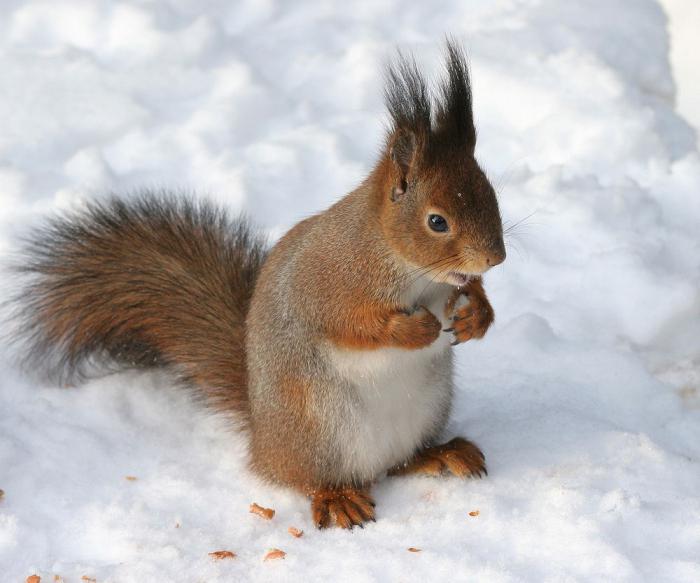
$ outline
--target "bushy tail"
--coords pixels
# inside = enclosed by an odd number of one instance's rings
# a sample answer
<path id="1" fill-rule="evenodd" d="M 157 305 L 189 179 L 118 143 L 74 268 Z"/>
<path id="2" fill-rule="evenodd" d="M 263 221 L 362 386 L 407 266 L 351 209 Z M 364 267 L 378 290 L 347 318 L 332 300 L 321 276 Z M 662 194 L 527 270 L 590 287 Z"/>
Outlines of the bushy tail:
<path id="1" fill-rule="evenodd" d="M 102 361 L 132 367 L 169 366 L 186 382 L 198 386 L 222 408 L 247 413 L 247 395 L 245 353 L 245 321 L 256 278 L 265 256 L 265 243 L 243 219 L 232 219 L 210 204 L 149 192 L 137 198 L 90 204 L 85 211 L 53 219 L 28 239 L 18 270 L 27 276 L 26 283 L 16 301 L 20 337 L 27 342 L 27 362 L 65 380 L 84 375 L 88 363 Z"/>

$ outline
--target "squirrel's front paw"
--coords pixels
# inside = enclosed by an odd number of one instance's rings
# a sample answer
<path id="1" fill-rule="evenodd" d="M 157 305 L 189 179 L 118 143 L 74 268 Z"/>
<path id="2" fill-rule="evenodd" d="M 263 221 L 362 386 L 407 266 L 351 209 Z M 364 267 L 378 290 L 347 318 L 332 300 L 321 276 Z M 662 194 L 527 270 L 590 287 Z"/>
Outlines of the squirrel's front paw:
<path id="1" fill-rule="evenodd" d="M 404 348 L 420 348 L 428 346 L 434 342 L 439 336 L 442 327 L 440 322 L 435 315 L 430 312 L 427 308 L 421 306 L 411 313 L 398 312 L 393 315 L 390 322 L 391 331 L 390 333 L 395 345 Z"/>
<path id="2" fill-rule="evenodd" d="M 445 332 L 453 332 L 454 336 L 453 346 L 471 339 L 479 339 L 483 337 L 494 320 L 494 313 L 492 308 L 486 297 L 478 294 L 459 295 L 455 303 L 454 314 L 451 319 L 453 323 L 451 327 L 445 330 Z"/>

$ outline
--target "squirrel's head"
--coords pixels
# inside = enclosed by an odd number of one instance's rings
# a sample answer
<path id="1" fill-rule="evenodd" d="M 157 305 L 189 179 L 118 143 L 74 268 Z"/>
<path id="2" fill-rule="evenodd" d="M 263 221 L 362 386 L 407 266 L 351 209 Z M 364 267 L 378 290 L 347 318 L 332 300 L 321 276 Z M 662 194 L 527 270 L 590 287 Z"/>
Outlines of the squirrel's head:
<path id="1" fill-rule="evenodd" d="M 392 249 L 410 265 L 424 269 L 424 274 L 431 279 L 458 285 L 466 283 L 471 275 L 480 274 L 505 260 L 502 223 L 495 191 L 474 157 L 476 134 L 472 113 L 471 92 L 467 63 L 463 52 L 454 42 L 447 40 L 446 75 L 438 89 L 436 99 L 432 101 L 426 83 L 414 61 L 401 56 L 387 70 L 386 103 L 392 120 L 382 162 L 381 223 L 388 242 Z"/>

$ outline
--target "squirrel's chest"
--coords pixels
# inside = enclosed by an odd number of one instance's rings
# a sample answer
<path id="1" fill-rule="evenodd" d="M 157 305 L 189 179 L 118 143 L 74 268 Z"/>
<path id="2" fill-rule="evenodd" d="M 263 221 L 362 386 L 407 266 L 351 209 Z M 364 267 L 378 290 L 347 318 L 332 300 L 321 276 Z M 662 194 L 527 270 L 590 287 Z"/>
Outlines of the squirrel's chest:
<path id="1" fill-rule="evenodd" d="M 356 479 L 370 480 L 391 467 L 406 460 L 413 452 L 442 429 L 449 411 L 452 394 L 452 362 L 448 334 L 428 347 L 418 350 L 391 348 L 364 351 L 332 349 L 331 361 L 336 373 L 350 389 L 343 399 L 343 422 L 336 428 L 338 442 L 346 472 Z M 440 294 L 435 297 L 424 298 L 426 307 L 441 318 L 447 298 L 447 294 Z"/>

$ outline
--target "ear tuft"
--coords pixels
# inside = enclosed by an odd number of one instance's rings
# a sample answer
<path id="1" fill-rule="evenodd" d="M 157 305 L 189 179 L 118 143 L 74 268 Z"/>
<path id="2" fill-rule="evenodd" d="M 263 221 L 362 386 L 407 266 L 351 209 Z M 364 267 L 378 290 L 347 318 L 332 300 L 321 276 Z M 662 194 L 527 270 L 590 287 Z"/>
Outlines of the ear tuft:
<path id="1" fill-rule="evenodd" d="M 446 60 L 445 64 L 446 74 L 439 87 L 439 97 L 436 110 L 435 123 L 435 132 L 439 138 L 453 148 L 466 148 L 471 151 L 475 150 L 476 132 L 473 119 L 471 86 L 467 59 L 463 50 L 456 41 L 448 36 L 446 40 Z"/>
<path id="2" fill-rule="evenodd" d="M 385 75 L 385 100 L 392 122 L 392 133 L 399 131 L 412 133 L 416 136 L 429 135 L 431 124 L 431 106 L 429 94 L 426 82 L 413 58 L 405 57 L 400 51 L 396 60 L 388 64 Z"/>

